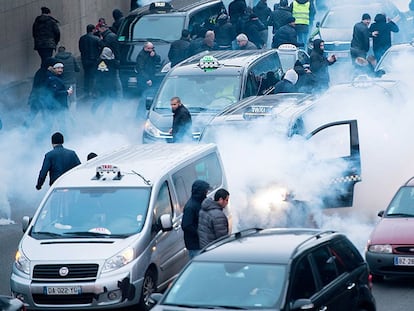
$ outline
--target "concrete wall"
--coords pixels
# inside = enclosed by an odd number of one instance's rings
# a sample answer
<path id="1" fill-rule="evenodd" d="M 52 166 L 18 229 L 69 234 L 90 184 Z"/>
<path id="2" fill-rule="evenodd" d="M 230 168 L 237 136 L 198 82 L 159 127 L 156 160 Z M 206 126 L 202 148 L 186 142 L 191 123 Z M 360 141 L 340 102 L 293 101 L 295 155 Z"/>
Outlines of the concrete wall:
<path id="1" fill-rule="evenodd" d="M 58 45 L 64 45 L 68 51 L 73 53 L 75 56 L 79 56 L 78 45 L 79 37 L 86 32 L 86 25 L 90 23 L 96 24 L 99 17 L 104 17 L 109 25 L 113 23 L 112 10 L 116 8 L 120 9 L 124 14 L 124 16 L 128 14 L 130 6 L 130 0 L 0 0 L 0 90 L 4 90 L 18 85 L 31 80 L 35 72 L 40 67 L 40 57 L 33 48 L 32 27 L 35 17 L 41 14 L 40 8 L 43 6 L 50 8 L 52 16 L 60 21 L 61 41 Z"/>

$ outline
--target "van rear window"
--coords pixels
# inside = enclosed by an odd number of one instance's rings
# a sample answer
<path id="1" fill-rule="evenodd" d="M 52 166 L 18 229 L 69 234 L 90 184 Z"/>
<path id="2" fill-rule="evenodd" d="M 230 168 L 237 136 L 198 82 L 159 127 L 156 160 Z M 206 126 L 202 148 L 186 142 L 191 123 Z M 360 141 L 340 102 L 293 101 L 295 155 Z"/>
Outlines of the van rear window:
<path id="1" fill-rule="evenodd" d="M 143 15 L 132 27 L 132 40 L 137 40 L 148 39 L 152 41 L 161 40 L 172 42 L 172 41 L 177 40 L 181 37 L 181 32 L 184 27 L 185 17 L 184 15 L 177 16 L 155 15 Z M 155 47 L 156 49 L 156 42 L 154 42 Z"/>

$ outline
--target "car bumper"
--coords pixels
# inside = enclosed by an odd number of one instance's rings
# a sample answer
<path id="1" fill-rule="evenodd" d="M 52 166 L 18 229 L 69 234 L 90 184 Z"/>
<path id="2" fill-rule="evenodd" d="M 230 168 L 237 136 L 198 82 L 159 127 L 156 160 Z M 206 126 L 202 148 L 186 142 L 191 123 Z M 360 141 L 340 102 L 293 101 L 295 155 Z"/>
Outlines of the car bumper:
<path id="1" fill-rule="evenodd" d="M 395 260 L 396 257 L 402 257 L 413 258 L 414 262 L 414 256 L 410 256 L 404 255 L 400 256 L 395 254 L 388 254 L 380 253 L 366 252 L 365 257 L 370 269 L 370 272 L 375 275 L 384 276 L 414 276 L 414 265 L 410 266 L 396 265 Z"/>
<path id="2" fill-rule="evenodd" d="M 99 278 L 93 281 L 71 282 L 50 282 L 34 281 L 20 275 L 13 273 L 10 280 L 12 293 L 14 297 L 21 299 L 30 310 L 64 310 L 75 309 L 84 310 L 105 309 L 110 310 L 116 308 L 137 304 L 139 301 L 143 279 L 139 279 L 131 283 L 130 272 L 124 272 L 118 274 Z M 76 295 L 46 295 L 46 287 L 81 287 L 81 293 Z"/>

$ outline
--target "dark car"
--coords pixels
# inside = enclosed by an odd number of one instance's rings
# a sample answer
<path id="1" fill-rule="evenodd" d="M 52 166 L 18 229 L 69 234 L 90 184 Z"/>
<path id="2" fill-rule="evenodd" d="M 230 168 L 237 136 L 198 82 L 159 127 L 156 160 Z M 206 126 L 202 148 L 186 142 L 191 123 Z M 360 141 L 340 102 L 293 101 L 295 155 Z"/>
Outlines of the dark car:
<path id="1" fill-rule="evenodd" d="M 120 75 L 124 88 L 135 88 L 137 80 L 135 69 L 137 55 L 141 50 L 146 41 L 152 42 L 157 53 L 161 58 L 160 71 L 163 66 L 169 62 L 168 55 L 171 43 L 176 40 L 180 39 L 182 29 L 188 29 L 194 36 L 201 27 L 211 28 L 208 24 L 216 19 L 219 14 L 225 10 L 223 3 L 219 0 L 200 0 L 196 1 L 186 0 L 173 0 L 169 2 L 154 2 L 150 4 L 139 8 L 129 13 L 125 18 L 118 33 L 118 41 L 120 48 Z M 158 80 L 161 80 L 162 76 L 161 72 L 158 76 Z"/>
<path id="2" fill-rule="evenodd" d="M 200 133 L 208 122 L 227 107 L 233 105 L 243 98 L 251 96 L 262 95 L 266 90 L 266 86 L 270 74 L 274 79 L 269 86 L 273 86 L 281 77 L 283 73 L 277 50 L 245 50 L 201 52 L 187 59 L 173 67 L 164 78 L 155 98 L 147 98 L 148 115 L 144 127 L 143 142 L 147 143 L 156 142 L 165 142 L 171 139 L 170 129 L 172 124 L 173 117 L 170 104 L 170 99 L 175 96 L 180 97 L 182 102 L 188 109 L 192 115 L 193 135 L 194 139 L 198 140 Z"/>
<path id="3" fill-rule="evenodd" d="M 374 281 L 379 281 L 388 276 L 414 276 L 414 177 L 412 177 L 399 188 L 385 211 L 380 211 L 378 214 L 381 218 L 371 233 L 367 244 L 365 256 L 369 266 Z"/>
<path id="4" fill-rule="evenodd" d="M 264 137 L 271 138 L 266 142 L 275 146 L 284 142 L 289 139 L 293 139 L 293 144 L 300 142 L 304 149 L 306 144 L 316 144 L 311 158 L 318 159 L 318 163 L 325 163 L 325 177 L 320 178 L 322 172 L 318 171 L 312 174 L 315 178 L 312 182 L 327 190 L 317 196 L 322 201 L 320 205 L 325 208 L 351 207 L 353 202 L 355 184 L 361 181 L 361 168 L 358 129 L 357 120 L 326 119 L 320 122 L 321 118 L 315 118 L 313 111 L 317 98 L 312 95 L 300 93 L 281 93 L 279 94 L 245 98 L 237 104 L 228 108 L 218 115 L 205 127 L 200 139 L 202 143 L 214 142 L 220 147 L 230 141 L 240 139 L 247 142 L 252 136 L 257 141 Z M 305 200 L 297 198 L 295 193 L 279 184 L 279 192 L 283 190 L 288 195 L 278 196 L 274 195 L 275 187 L 269 188 L 268 193 L 274 199 L 271 203 L 281 209 L 285 210 L 290 220 L 283 226 L 301 226 L 307 223 L 308 219 L 299 219 L 298 215 L 304 216 L 311 213 L 302 210 L 304 204 L 309 204 Z M 256 187 L 248 197 L 256 198 L 261 195 Z M 327 167 L 334 167 L 343 168 L 331 175 Z M 306 191 L 299 186 L 295 188 L 301 193 Z M 258 159 L 258 166 L 264 165 Z M 314 202 L 310 208 L 316 208 Z M 286 160 L 287 163 L 291 163 L 292 159 Z M 328 150 L 323 146 L 330 146 Z M 286 204 L 290 208 L 283 208 Z M 305 183 L 307 189 L 309 185 Z M 278 202 L 278 198 L 283 200 Z M 315 169 L 319 168 L 318 164 Z"/>
<path id="5" fill-rule="evenodd" d="M 349 2 L 333 6 L 326 12 L 321 21 L 317 23 L 311 35 L 311 40 L 319 38 L 325 41 L 325 50 L 328 55 L 336 54 L 338 61 L 350 61 L 350 48 L 353 30 L 353 26 L 360 21 L 364 13 L 369 13 L 373 22 L 376 14 L 380 12 L 385 13 L 387 17 L 394 19 L 400 28 L 400 32 L 393 34 L 393 43 L 403 42 L 407 39 L 405 30 L 408 25 L 407 21 L 403 15 L 392 2 L 385 0 L 367 1 Z M 308 47 L 309 52 L 313 47 L 311 43 Z"/>
<path id="6" fill-rule="evenodd" d="M 20 300 L 16 298 L 14 298 L 10 296 L 0 295 L 0 310 L 5 311 L 25 311 L 26 309 L 23 302 Z"/>
<path id="7" fill-rule="evenodd" d="M 277 310 L 284 311 L 303 310 L 372 311 L 377 309 L 371 290 L 368 267 L 362 256 L 353 244 L 345 235 L 332 231 L 324 231 L 308 229 L 251 229 L 236 233 L 211 243 L 202 250 L 200 255 L 196 257 L 187 265 L 164 295 L 153 294 L 152 298 L 159 301 L 152 310 L 157 311 L 175 310 L 180 311 L 195 310 Z"/>

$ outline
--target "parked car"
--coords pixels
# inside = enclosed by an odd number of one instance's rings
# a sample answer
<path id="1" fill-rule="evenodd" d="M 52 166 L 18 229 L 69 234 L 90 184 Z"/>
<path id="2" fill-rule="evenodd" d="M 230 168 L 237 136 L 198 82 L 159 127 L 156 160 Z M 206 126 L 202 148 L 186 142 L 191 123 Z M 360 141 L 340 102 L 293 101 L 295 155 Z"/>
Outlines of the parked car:
<path id="1" fill-rule="evenodd" d="M 371 290 L 368 267 L 363 258 L 351 241 L 344 235 L 337 232 L 306 229 L 251 229 L 236 233 L 211 243 L 185 267 L 164 295 L 154 293 L 151 298 L 158 302 L 152 310 L 155 311 L 178 310 L 182 311 L 198 309 L 231 310 L 275 310 L 286 311 L 301 310 L 376 311 L 376 305 Z"/>
<path id="2" fill-rule="evenodd" d="M 246 50 L 202 52 L 191 57 L 174 66 L 167 74 L 154 98 L 147 98 L 146 106 L 148 110 L 147 119 L 144 126 L 143 137 L 143 143 L 162 142 L 168 142 L 172 137 L 169 131 L 172 125 L 173 117 L 169 100 L 174 96 L 178 96 L 191 113 L 193 126 L 193 137 L 197 141 L 205 125 L 216 115 L 229 106 L 233 105 L 243 98 L 263 94 L 267 91 L 265 86 L 271 74 L 273 78 L 268 87 L 273 86 L 281 77 L 283 73 L 277 50 Z"/>
<path id="3" fill-rule="evenodd" d="M 414 42 L 392 45 L 384 54 L 380 60 L 377 64 L 375 68 L 375 75 L 387 79 L 401 79 L 407 82 L 411 81 L 412 74 L 414 71 Z"/>
<path id="4" fill-rule="evenodd" d="M 120 48 L 120 75 L 122 83 L 125 89 L 132 89 L 136 87 L 137 79 L 135 68 L 137 56 L 146 41 L 151 41 L 161 58 L 161 62 L 159 70 L 168 62 L 168 54 L 171 43 L 180 38 L 182 29 L 188 29 L 194 37 L 200 27 L 209 27 L 208 23 L 215 19 L 221 12 L 225 11 L 224 4 L 219 0 L 199 0 L 195 1 L 187 0 L 173 0 L 168 2 L 163 1 L 153 2 L 130 12 L 125 18 L 118 33 L 118 41 Z M 160 81 L 165 74 L 159 72 L 157 81 Z"/>
<path id="5" fill-rule="evenodd" d="M 414 177 L 412 177 L 401 186 L 397 191 L 386 209 L 379 212 L 378 215 L 380 219 L 371 233 L 366 248 L 365 257 L 370 269 L 374 281 L 381 281 L 384 277 L 395 276 L 414 276 Z"/>
<path id="6" fill-rule="evenodd" d="M 20 300 L 16 298 L 9 296 L 4 295 L 0 295 L 0 310 L 5 311 L 24 311 L 27 309 L 26 308 L 23 302 Z"/>

